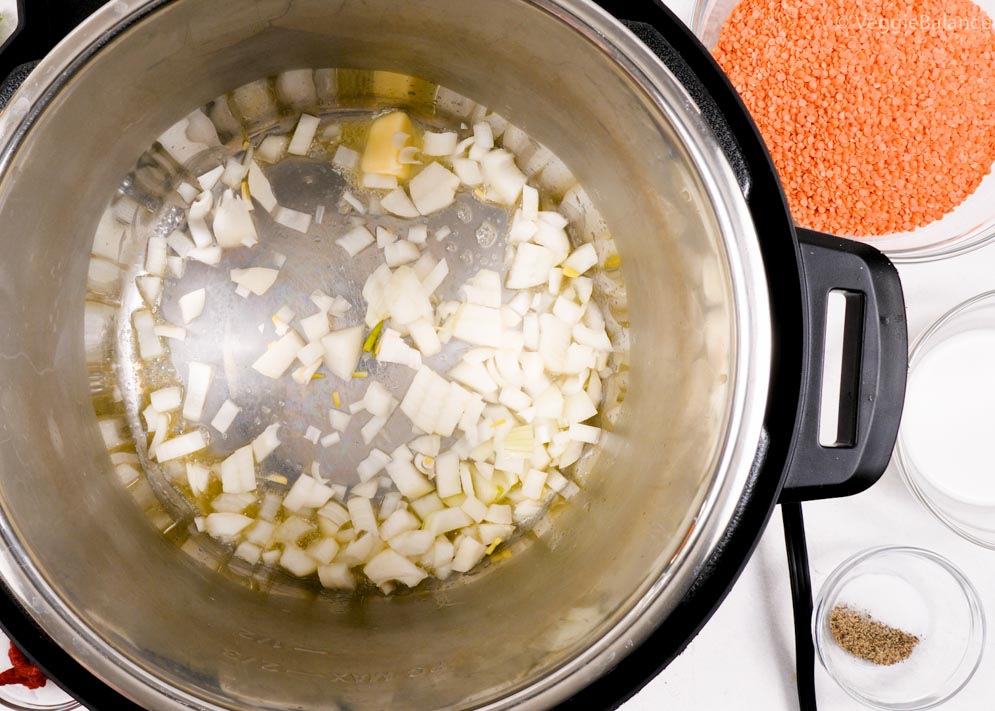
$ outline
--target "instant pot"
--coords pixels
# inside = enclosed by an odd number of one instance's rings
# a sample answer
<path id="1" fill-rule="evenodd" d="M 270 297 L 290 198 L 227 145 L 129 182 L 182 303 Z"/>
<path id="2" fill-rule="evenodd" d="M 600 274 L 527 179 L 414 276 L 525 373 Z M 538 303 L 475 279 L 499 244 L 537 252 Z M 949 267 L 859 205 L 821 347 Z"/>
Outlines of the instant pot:
<path id="1" fill-rule="evenodd" d="M 2 55 L 6 70 L 48 52 L 38 65 L 12 73 L 2 91 L 6 105 L 0 117 L 0 220 L 4 250 L 0 296 L 0 580 L 0 624 L 55 681 L 92 709 L 610 708 L 630 697 L 684 649 L 733 586 L 777 503 L 856 494 L 877 480 L 890 460 L 903 404 L 907 350 L 904 307 L 898 275 L 886 257 L 864 244 L 795 229 L 769 155 L 740 99 L 705 49 L 667 9 L 649 0 L 611 5 L 575 0 L 111 0 L 51 49 L 43 44 L 83 16 L 85 3 L 31 2 Z M 271 596 L 241 586 L 195 563 L 152 527 L 117 484 L 93 415 L 83 354 L 83 304 L 90 244 L 104 203 L 145 147 L 187 112 L 246 82 L 304 66 L 382 69 L 426 77 L 492 107 L 562 157 L 591 194 L 618 242 L 627 277 L 632 337 L 630 392 L 598 472 L 557 524 L 556 535 L 531 547 L 528 553 L 442 591 L 350 600 L 319 595 Z M 844 300 L 842 342 L 827 365 L 827 306 L 831 297 Z M 823 371 L 839 374 L 839 397 L 823 403 Z M 824 436 L 827 406 L 834 435 Z"/>

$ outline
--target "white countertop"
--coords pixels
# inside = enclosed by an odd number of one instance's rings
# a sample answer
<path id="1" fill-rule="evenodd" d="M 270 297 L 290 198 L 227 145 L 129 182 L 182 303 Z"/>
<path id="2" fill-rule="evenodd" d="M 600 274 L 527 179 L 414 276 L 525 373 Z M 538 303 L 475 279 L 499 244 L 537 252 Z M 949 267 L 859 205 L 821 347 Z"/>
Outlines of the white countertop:
<path id="1" fill-rule="evenodd" d="M 776 510 L 757 550 L 723 605 L 685 652 L 622 708 L 626 711 L 694 710 L 712 711 L 792 711 L 798 708 L 794 680 L 794 645 L 789 583 L 780 514 Z M 980 593 L 991 626 L 995 618 L 995 553 L 965 541 L 932 517 L 906 489 L 897 472 L 891 466 L 879 483 L 864 493 L 844 499 L 804 504 L 814 593 L 837 565 L 853 554 L 869 547 L 891 544 L 914 545 L 941 553 L 962 569 Z M 944 261 L 899 267 L 906 296 L 910 343 L 933 321 L 958 303 L 995 287 L 995 243 L 974 252 Z M 980 711 L 995 707 L 995 637 L 990 628 L 985 654 L 977 674 L 961 693 L 940 707 L 945 711 Z M 816 670 L 819 711 L 861 711 L 866 708 L 846 695 L 820 666 Z M 669 0 L 669 4 L 685 22 L 690 18 L 690 0 Z"/>

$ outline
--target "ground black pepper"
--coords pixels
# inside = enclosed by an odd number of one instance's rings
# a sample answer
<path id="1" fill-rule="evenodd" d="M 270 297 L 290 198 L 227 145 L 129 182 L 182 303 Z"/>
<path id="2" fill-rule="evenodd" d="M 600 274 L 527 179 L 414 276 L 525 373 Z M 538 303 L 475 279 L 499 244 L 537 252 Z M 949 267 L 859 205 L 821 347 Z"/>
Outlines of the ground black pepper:
<path id="1" fill-rule="evenodd" d="M 844 605 L 837 605 L 832 609 L 829 621 L 833 639 L 846 651 L 852 655 L 878 665 L 889 666 L 902 662 L 909 658 L 920 641 L 919 637 L 899 629 L 881 623 L 865 612 L 852 609 Z"/>

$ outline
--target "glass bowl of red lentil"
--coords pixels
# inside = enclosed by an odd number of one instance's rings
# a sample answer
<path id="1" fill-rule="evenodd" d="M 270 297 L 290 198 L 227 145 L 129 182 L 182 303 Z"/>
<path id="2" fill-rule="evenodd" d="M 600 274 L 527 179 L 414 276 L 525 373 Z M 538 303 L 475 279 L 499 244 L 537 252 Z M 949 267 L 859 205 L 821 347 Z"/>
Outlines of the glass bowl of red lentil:
<path id="1" fill-rule="evenodd" d="M 915 229 L 876 236 L 852 236 L 837 230 L 829 230 L 843 237 L 849 237 L 868 244 L 884 252 L 896 263 L 910 263 L 934 261 L 967 253 L 986 245 L 995 237 L 995 171 L 990 169 L 975 189 L 955 207 L 940 218 Z M 724 24 L 742 0 L 695 0 L 690 19 L 691 30 L 710 51 L 716 50 Z M 977 0 L 977 4 L 988 18 L 995 17 L 995 0 Z M 821 227 L 805 224 L 805 219 L 798 219 L 799 226 L 817 229 Z M 944 172 L 957 170 L 954 165 L 945 166 Z M 938 176 L 937 180 L 947 180 L 947 175 Z"/>
<path id="2" fill-rule="evenodd" d="M 817 654 L 824 668 L 846 693 L 866 706 L 887 711 L 916 711 L 935 707 L 957 694 L 970 680 L 980 664 L 986 633 L 984 612 L 977 591 L 963 573 L 948 560 L 928 550 L 913 547 L 891 546 L 868 549 L 850 557 L 828 576 L 814 605 L 813 634 Z"/>

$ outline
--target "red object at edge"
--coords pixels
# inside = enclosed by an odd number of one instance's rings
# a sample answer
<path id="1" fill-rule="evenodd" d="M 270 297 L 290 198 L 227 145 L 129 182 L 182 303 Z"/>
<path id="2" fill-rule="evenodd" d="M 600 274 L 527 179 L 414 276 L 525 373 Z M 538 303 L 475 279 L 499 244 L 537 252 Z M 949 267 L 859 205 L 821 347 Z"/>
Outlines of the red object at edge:
<path id="1" fill-rule="evenodd" d="M 43 687 L 47 683 L 47 678 L 41 670 L 28 660 L 21 650 L 10 642 L 8 655 L 13 667 L 0 673 L 0 686 L 15 684 L 20 684 L 29 689 L 35 689 Z"/>

